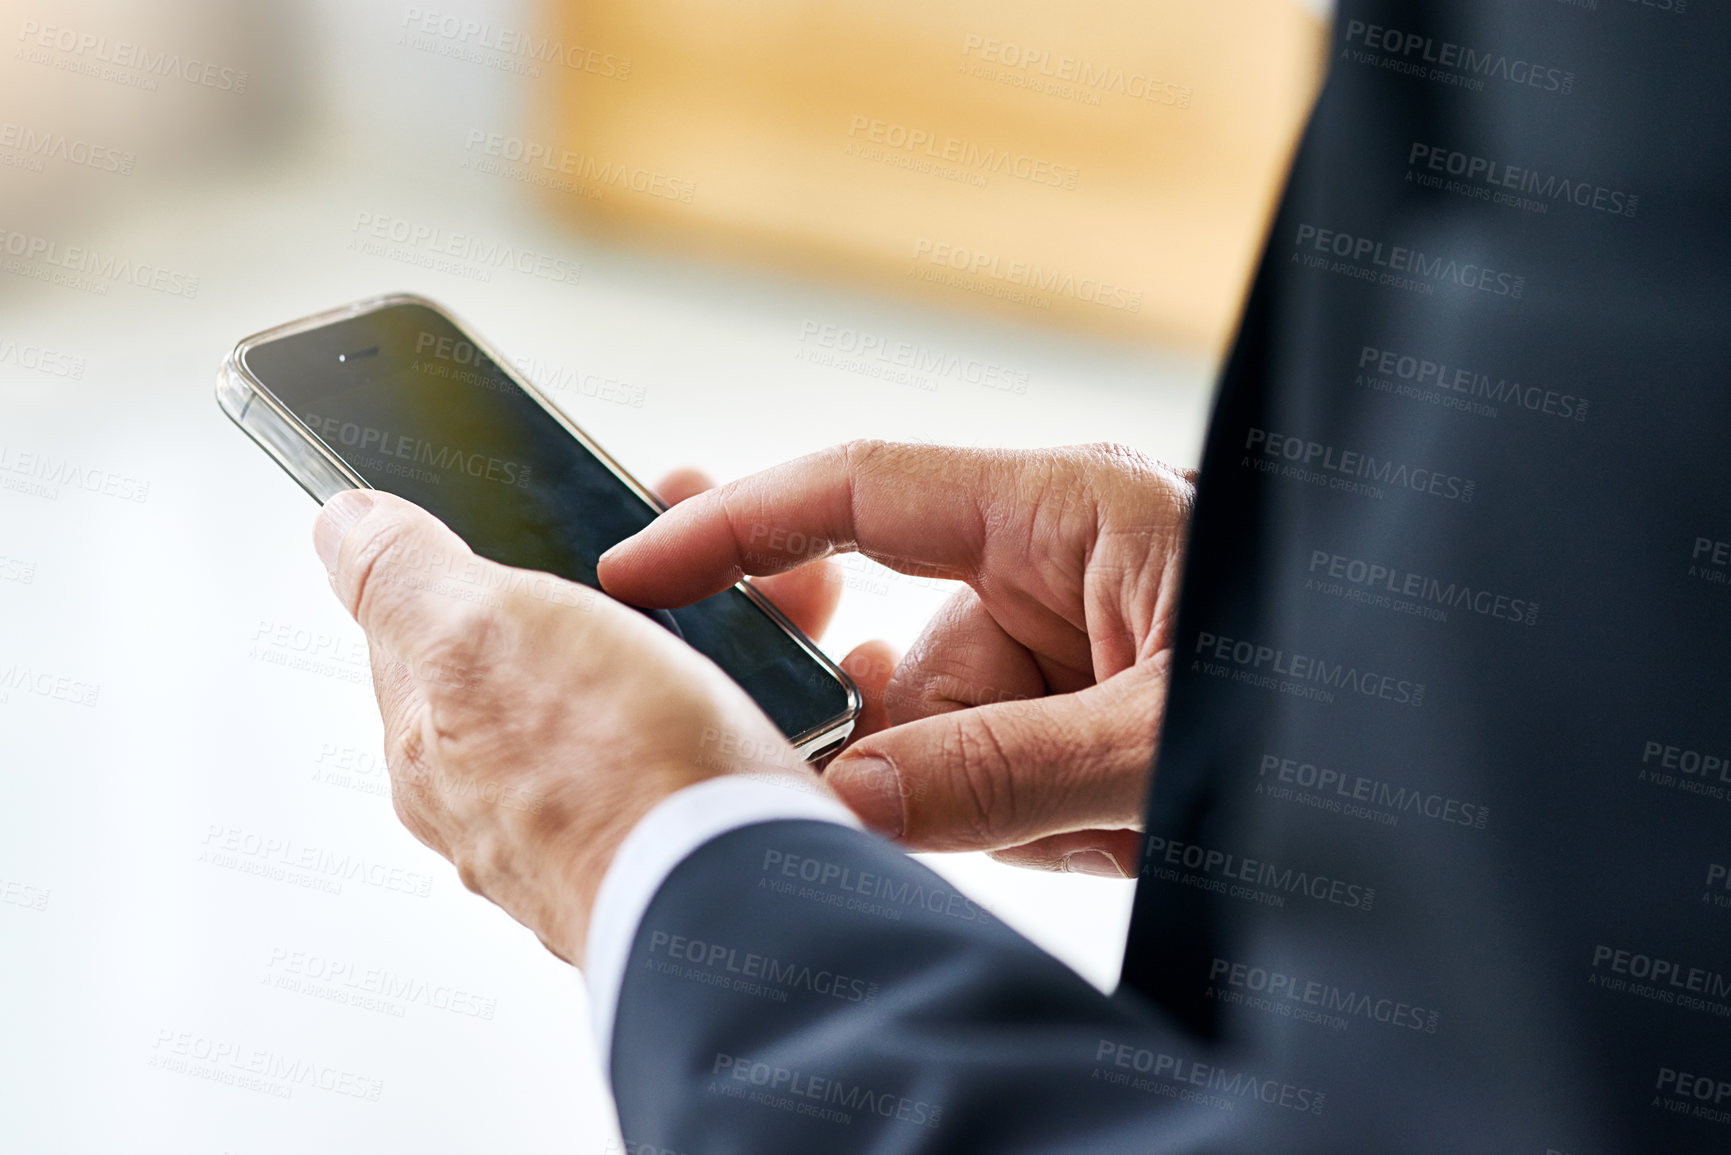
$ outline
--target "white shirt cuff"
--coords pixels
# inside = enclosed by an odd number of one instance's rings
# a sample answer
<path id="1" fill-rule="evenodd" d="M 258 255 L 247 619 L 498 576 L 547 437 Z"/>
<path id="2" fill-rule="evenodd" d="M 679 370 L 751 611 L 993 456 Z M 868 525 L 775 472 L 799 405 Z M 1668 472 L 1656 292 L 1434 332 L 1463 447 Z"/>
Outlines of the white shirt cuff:
<path id="1" fill-rule="evenodd" d="M 611 1038 L 629 954 L 643 916 L 661 885 L 679 863 L 708 841 L 744 826 L 773 820 L 798 819 L 826 821 L 860 828 L 860 823 L 850 810 L 828 794 L 791 776 L 723 775 L 686 787 L 667 797 L 641 819 L 622 842 L 606 872 L 597 893 L 587 937 L 585 970 L 593 1025 L 604 1077 L 610 1082 Z"/>

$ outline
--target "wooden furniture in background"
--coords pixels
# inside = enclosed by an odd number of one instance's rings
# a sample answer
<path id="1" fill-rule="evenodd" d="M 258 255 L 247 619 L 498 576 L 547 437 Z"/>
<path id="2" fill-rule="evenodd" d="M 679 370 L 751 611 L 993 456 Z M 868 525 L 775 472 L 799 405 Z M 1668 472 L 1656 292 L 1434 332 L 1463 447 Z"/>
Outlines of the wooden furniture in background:
<path id="1" fill-rule="evenodd" d="M 560 209 L 600 235 L 692 249 L 877 285 L 948 305 L 1215 351 L 1229 335 L 1279 182 L 1322 71 L 1320 22 L 1293 0 L 1103 0 L 1037 4 L 1012 0 L 874 0 L 870 3 L 744 0 L 546 0 L 545 27 L 562 48 L 547 66 L 540 182 Z"/>

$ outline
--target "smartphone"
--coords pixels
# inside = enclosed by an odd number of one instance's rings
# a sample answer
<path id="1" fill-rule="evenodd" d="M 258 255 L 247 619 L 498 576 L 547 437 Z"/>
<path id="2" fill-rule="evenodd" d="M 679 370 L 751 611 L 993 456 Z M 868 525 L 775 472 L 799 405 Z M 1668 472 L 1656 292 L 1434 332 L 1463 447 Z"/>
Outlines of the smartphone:
<path id="1" fill-rule="evenodd" d="M 647 526 L 665 507 L 481 339 L 437 304 L 414 295 L 393 295 L 364 301 L 277 327 L 240 341 L 222 366 L 216 395 L 223 410 L 320 504 L 346 488 L 374 488 L 409 499 L 441 519 L 478 554 L 509 566 L 544 571 L 597 589 L 596 561 L 607 548 Z M 861 698 L 851 679 L 757 591 L 742 583 L 686 607 L 648 613 L 727 672 L 773 720 L 805 759 L 818 760 L 838 747 L 853 729 Z"/>

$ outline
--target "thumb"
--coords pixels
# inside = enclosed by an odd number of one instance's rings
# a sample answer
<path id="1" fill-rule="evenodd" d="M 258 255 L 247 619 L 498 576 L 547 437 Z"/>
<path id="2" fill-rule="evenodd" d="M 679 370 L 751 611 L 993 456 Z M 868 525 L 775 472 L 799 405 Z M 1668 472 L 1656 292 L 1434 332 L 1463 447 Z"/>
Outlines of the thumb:
<path id="1" fill-rule="evenodd" d="M 314 526 L 314 546 L 330 573 L 331 585 L 345 607 L 367 633 L 370 642 L 397 657 L 420 679 L 439 663 L 439 649 L 449 639 L 475 633 L 476 619 L 485 615 L 486 599 L 462 587 L 475 583 L 471 565 L 484 566 L 456 534 L 425 510 L 394 495 L 372 490 L 347 490 L 329 499 Z"/>
<path id="2" fill-rule="evenodd" d="M 1076 693 L 951 710 L 868 735 L 842 753 L 827 768 L 824 779 L 866 824 L 919 851 L 996 850 L 1071 831 L 1137 825 L 1147 787 L 1164 685 L 1156 669 L 1146 665 L 1132 668 Z"/>

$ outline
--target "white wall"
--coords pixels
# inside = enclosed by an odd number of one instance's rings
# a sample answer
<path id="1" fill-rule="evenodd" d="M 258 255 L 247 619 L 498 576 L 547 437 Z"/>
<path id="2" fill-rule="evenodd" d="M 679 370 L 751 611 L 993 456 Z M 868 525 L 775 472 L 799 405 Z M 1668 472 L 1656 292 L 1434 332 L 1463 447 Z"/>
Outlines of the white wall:
<path id="1" fill-rule="evenodd" d="M 72 288 L 37 279 L 56 270 L 35 257 L 0 270 L 0 673 L 26 671 L 50 691 L 0 690 L 0 1148 L 28 1152 L 607 1151 L 618 1139 L 590 1052 L 582 982 L 396 825 L 376 760 L 331 783 L 348 751 L 375 760 L 380 736 L 355 629 L 331 598 L 309 545 L 313 504 L 220 415 L 211 396 L 217 362 L 240 335 L 348 299 L 405 286 L 442 299 L 510 351 L 640 388 L 641 408 L 574 395 L 569 412 L 643 477 L 689 462 L 729 477 L 853 435 L 1026 446 L 1114 438 L 1185 463 L 1197 453 L 1211 367 L 1150 352 L 925 310 L 827 287 L 591 246 L 540 216 L 515 184 L 464 170 L 467 130 L 521 125 L 528 98 L 517 77 L 397 44 L 404 5 L 121 2 L 0 5 L 0 119 L 133 155 L 129 176 L 55 159 L 0 165 L 0 230 L 198 279 L 191 298 L 109 280 Z M 1129 884 L 1035 876 L 966 857 L 935 864 L 1098 983 L 1115 975 Z M 998 363 L 1028 375 L 1024 397 L 947 380 L 928 393 L 798 361 L 807 322 L 831 323 Z M 361 214 L 387 215 L 529 247 L 583 265 L 576 286 L 496 270 L 487 282 L 351 248 Z M 20 56 L 28 21 L 203 57 L 251 77 L 244 95 L 166 77 L 154 93 L 71 70 L 94 52 Z M 837 654 L 870 635 L 908 642 L 941 593 L 861 566 L 828 643 Z M 426 897 L 352 879 L 330 894 L 289 862 L 325 852 L 431 879 Z M 318 1087 L 340 1073 L 383 1086 L 375 1102 Z M 263 1090 L 241 1085 L 251 1060 L 276 1065 Z M 407 984 L 407 995 L 357 1001 L 379 982 Z M 527 12 L 494 5 L 475 16 L 523 23 Z M 441 1007 L 454 990 L 490 1018 Z M 304 1083 L 281 1077 L 283 1063 L 316 1073 Z M 227 842 L 273 850 L 219 855 Z M 222 1047 L 220 1062 L 180 1054 Z M 47 460 L 60 481 L 31 476 Z"/>

